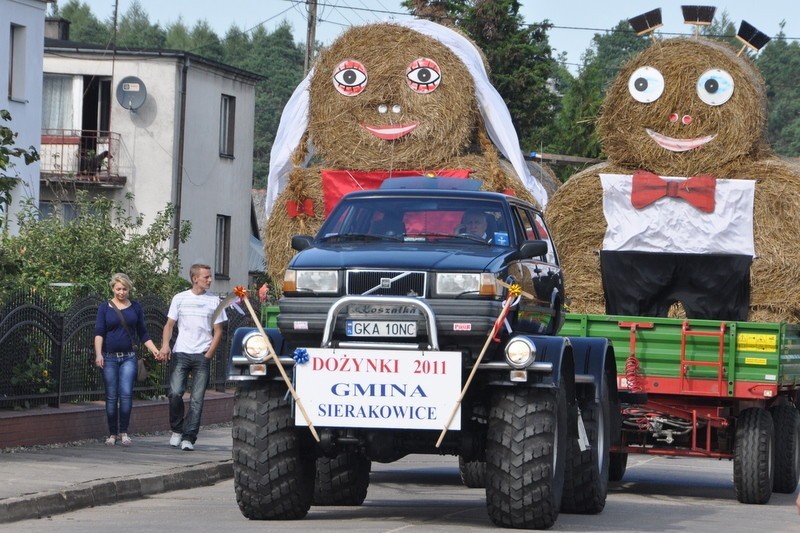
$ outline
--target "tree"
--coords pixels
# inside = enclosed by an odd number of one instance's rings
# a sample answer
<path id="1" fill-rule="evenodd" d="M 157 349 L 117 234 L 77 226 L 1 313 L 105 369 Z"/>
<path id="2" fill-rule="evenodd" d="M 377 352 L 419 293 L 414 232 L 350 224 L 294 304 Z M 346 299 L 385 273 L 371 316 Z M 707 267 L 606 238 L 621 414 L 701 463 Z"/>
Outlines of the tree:
<path id="1" fill-rule="evenodd" d="M 526 25 L 519 13 L 520 3 L 516 0 L 478 0 L 466 9 L 459 25 L 476 43 L 486 56 L 492 82 L 508 106 L 522 145 L 536 148 L 549 142 L 552 132 L 551 126 L 559 100 L 549 84 L 557 68 L 547 36 L 547 32 L 551 26 L 549 23 Z"/>
<path id="2" fill-rule="evenodd" d="M 260 27 L 253 32 L 250 51 L 242 60 L 241 67 L 262 75 L 265 79 L 256 85 L 256 105 L 253 165 L 255 187 L 262 188 L 266 186 L 269 166 L 269 156 L 284 106 L 303 77 L 304 49 L 295 43 L 288 22 L 284 22 L 270 34 Z"/>
<path id="3" fill-rule="evenodd" d="M 159 49 L 164 48 L 166 40 L 166 33 L 162 30 L 158 24 L 151 24 L 148 15 L 141 5 L 139 0 L 133 0 L 129 8 L 119 21 L 116 42 L 117 48 L 146 48 Z"/>
<path id="4" fill-rule="evenodd" d="M 70 21 L 70 26 L 69 37 L 72 41 L 105 45 L 110 45 L 112 34 L 112 20 L 104 24 L 97 19 L 92 13 L 88 4 L 75 0 L 70 0 L 63 8 L 59 9 L 56 3 L 54 6 L 54 14 Z"/>
<path id="5" fill-rule="evenodd" d="M 221 61 L 225 55 L 224 50 L 219 38 L 213 30 L 205 20 L 199 20 L 192 29 L 190 36 L 191 46 L 188 51 L 216 61 Z"/>
<path id="6" fill-rule="evenodd" d="M 25 165 L 29 165 L 39 159 L 39 155 L 35 147 L 31 146 L 26 150 L 15 146 L 15 140 L 18 134 L 3 124 L 0 128 L 0 229 L 4 235 L 7 228 L 8 209 L 12 201 L 12 192 L 19 181 L 18 175 L 14 171 L 16 164 L 15 159 L 22 159 Z M 11 114 L 6 110 L 0 109 L 0 120 L 11 122 Z"/>
<path id="7" fill-rule="evenodd" d="M 80 191 L 77 200 L 77 218 L 64 222 L 57 217 L 43 217 L 31 200 L 26 202 L 19 217 L 19 234 L 5 239 L 1 248 L 13 274 L 4 278 L 0 298 L 18 290 L 32 290 L 63 305 L 73 300 L 75 296 L 88 293 L 106 294 L 108 290 L 107 280 L 112 272 L 125 272 L 134 280 L 139 294 L 156 294 L 167 302 L 174 293 L 187 287 L 187 282 L 180 275 L 180 266 L 176 253 L 167 246 L 172 234 L 171 221 L 174 215 L 174 207 L 170 205 L 156 215 L 155 220 L 145 229 L 142 217 L 129 217 L 122 205 L 106 198 L 92 198 L 84 191 Z M 180 241 L 185 243 L 191 228 L 187 222 L 180 229 Z M 69 283 L 73 286 L 53 288 L 53 282 Z"/>
<path id="8" fill-rule="evenodd" d="M 471 38 L 484 54 L 492 83 L 505 101 L 522 144 L 537 147 L 548 142 L 551 134 L 551 124 L 558 105 L 557 95 L 552 91 L 549 81 L 556 73 L 557 68 L 546 33 L 550 27 L 549 23 L 526 25 L 519 13 L 520 2 L 516 0 L 407 0 L 402 4 L 414 14 L 446 24 L 453 24 Z"/>
<path id="9" fill-rule="evenodd" d="M 555 120 L 555 138 L 549 150 L 558 153 L 595 158 L 601 156 L 601 145 L 595 131 L 595 124 L 608 87 L 624 64 L 635 55 L 650 45 L 650 38 L 636 36 L 626 20 L 622 20 L 610 31 L 594 36 L 590 48 L 582 55 L 582 62 L 577 78 L 567 85 L 563 93 L 561 110 Z"/>
<path id="10" fill-rule="evenodd" d="M 715 16 L 711 24 L 703 27 L 700 33 L 706 37 L 724 42 L 736 49 L 740 49 L 743 43 L 736 38 L 737 30 L 735 25 L 729 16 L 727 10 L 723 10 L 721 14 Z M 745 50 L 749 52 L 750 49 Z"/>
<path id="11" fill-rule="evenodd" d="M 191 49 L 193 45 L 189 30 L 183 21 L 181 16 L 177 21 L 167 26 L 166 32 L 165 45 L 167 49 L 187 51 Z"/>
<path id="12" fill-rule="evenodd" d="M 756 62 L 764 77 L 767 88 L 768 110 L 767 137 L 774 150 L 781 155 L 796 157 L 800 156 L 800 90 L 796 82 L 797 74 L 800 70 L 800 43 L 786 41 L 782 23 L 780 32 L 760 53 Z"/>

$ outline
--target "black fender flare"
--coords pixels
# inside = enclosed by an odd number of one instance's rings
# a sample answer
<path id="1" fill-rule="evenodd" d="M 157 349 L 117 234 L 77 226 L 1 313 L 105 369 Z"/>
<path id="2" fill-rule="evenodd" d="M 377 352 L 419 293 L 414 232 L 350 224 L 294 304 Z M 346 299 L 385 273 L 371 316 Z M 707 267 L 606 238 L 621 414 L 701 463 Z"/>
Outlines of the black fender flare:
<path id="1" fill-rule="evenodd" d="M 572 349 L 575 365 L 576 380 L 578 384 L 591 382 L 595 401 L 600 401 L 603 386 L 609 388 L 609 397 L 612 402 L 618 403 L 616 362 L 613 347 L 607 338 L 567 337 Z"/>
<path id="2" fill-rule="evenodd" d="M 608 396 L 611 406 L 613 427 L 611 437 L 612 444 L 619 444 L 621 433 L 621 425 L 620 400 L 617 383 L 617 374 L 615 354 L 612 343 L 605 338 L 567 337 L 571 345 L 575 363 L 577 393 L 580 399 L 588 401 L 600 402 L 604 386 L 608 391 Z"/>

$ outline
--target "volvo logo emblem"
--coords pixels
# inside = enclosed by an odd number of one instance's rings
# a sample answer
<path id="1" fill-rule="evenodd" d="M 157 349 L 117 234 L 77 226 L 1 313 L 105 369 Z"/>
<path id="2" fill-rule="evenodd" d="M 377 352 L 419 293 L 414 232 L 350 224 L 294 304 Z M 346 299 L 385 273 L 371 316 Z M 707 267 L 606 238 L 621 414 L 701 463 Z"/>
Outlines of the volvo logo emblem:
<path id="1" fill-rule="evenodd" d="M 392 281 L 391 278 L 381 278 L 380 281 L 380 287 L 383 289 L 387 289 L 391 288 Z"/>

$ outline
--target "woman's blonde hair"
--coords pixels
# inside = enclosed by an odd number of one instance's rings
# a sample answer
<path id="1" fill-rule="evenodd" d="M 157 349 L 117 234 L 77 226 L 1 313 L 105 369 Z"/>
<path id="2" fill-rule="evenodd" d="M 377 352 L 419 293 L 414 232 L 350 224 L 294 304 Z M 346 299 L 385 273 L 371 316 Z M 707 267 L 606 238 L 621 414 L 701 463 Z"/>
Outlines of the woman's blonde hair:
<path id="1" fill-rule="evenodd" d="M 129 276 L 124 273 L 114 273 L 110 278 L 109 285 L 112 289 L 116 283 L 120 283 L 124 285 L 131 292 L 134 288 L 133 284 Z"/>

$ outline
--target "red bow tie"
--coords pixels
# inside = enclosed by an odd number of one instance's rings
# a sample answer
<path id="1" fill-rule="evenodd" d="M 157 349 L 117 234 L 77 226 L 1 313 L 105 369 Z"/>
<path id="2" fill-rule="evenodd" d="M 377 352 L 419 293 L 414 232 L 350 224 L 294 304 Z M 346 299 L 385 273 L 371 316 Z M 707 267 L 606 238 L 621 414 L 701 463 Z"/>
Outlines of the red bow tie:
<path id="1" fill-rule="evenodd" d="M 715 208 L 715 191 L 716 179 L 709 175 L 701 175 L 679 181 L 668 181 L 650 172 L 641 170 L 634 173 L 632 183 L 631 203 L 635 208 L 640 209 L 649 205 L 662 197 L 676 197 L 684 200 L 703 212 L 712 213 Z"/>

